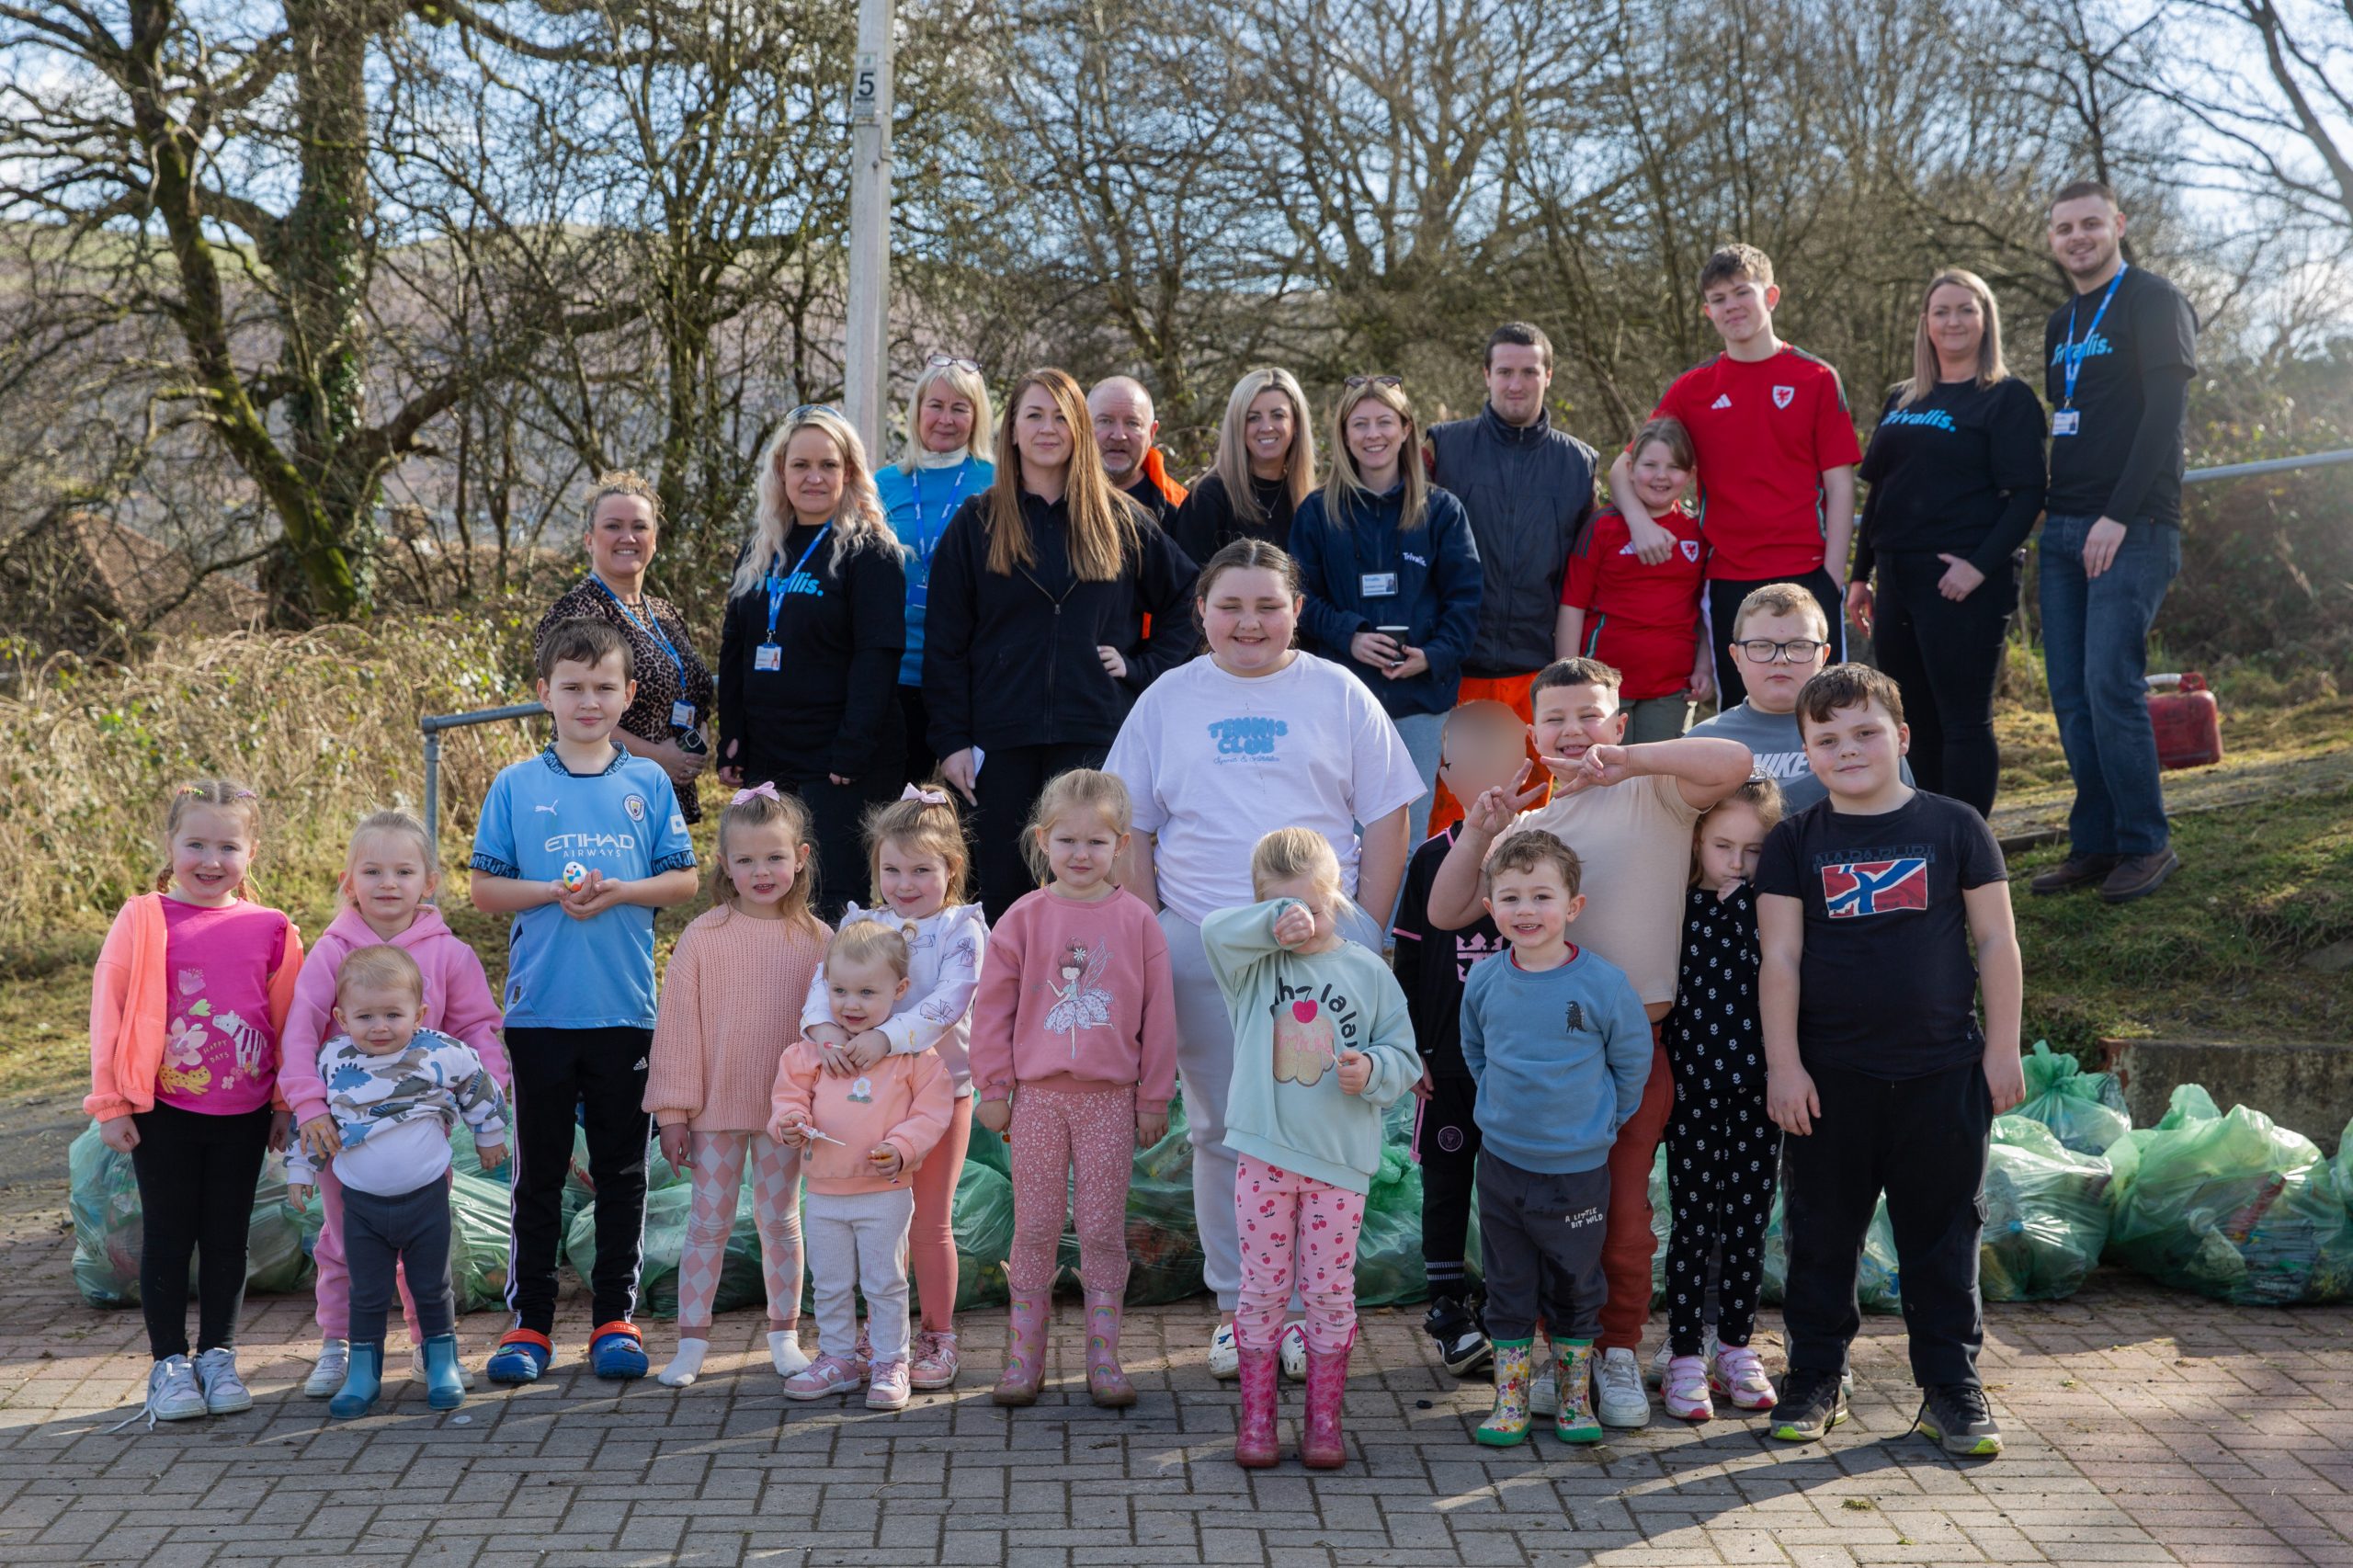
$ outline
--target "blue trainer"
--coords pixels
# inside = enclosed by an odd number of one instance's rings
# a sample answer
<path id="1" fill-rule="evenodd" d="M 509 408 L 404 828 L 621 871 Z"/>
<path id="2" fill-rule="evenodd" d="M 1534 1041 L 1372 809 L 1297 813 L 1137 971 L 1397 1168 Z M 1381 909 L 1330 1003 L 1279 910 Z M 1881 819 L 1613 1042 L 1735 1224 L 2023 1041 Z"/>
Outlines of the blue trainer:
<path id="1" fill-rule="evenodd" d="M 517 1385 L 536 1382 L 551 1363 L 553 1346 L 548 1335 L 517 1326 L 504 1335 L 489 1359 L 484 1372 L 493 1383 Z"/>

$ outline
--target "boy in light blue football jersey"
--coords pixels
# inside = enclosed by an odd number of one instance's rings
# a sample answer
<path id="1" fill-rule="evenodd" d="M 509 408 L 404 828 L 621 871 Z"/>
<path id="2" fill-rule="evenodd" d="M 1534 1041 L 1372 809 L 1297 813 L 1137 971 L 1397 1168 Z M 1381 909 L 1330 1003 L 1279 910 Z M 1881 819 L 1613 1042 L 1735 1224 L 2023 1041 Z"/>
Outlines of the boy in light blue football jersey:
<path id="1" fill-rule="evenodd" d="M 516 1317 L 486 1369 L 494 1382 L 533 1382 L 550 1363 L 563 1189 L 576 1115 L 586 1133 L 596 1219 L 591 1362 L 599 1377 L 641 1378 L 648 1364 L 632 1322 L 642 1251 L 650 1119 L 642 1107 L 655 1008 L 654 910 L 683 903 L 697 892 L 694 854 L 670 778 L 659 765 L 626 752 L 610 738 L 635 689 L 631 645 L 610 623 L 579 619 L 561 623 L 540 641 L 538 695 L 555 718 L 556 739 L 543 753 L 502 770 L 485 798 L 472 854 L 472 900 L 483 913 L 513 915 L 505 1004 L 517 1116 L 508 1303 Z"/>

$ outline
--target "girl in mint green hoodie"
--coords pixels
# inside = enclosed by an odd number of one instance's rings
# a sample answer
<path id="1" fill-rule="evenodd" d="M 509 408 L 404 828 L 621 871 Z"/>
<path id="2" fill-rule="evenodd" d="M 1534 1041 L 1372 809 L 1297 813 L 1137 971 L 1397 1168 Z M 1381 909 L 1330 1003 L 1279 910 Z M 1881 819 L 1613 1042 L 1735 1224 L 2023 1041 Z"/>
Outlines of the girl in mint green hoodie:
<path id="1" fill-rule="evenodd" d="M 1295 1289 L 1306 1306 L 1307 1413 L 1301 1458 L 1309 1468 L 1334 1469 L 1346 1462 L 1338 1416 L 1356 1327 L 1354 1268 L 1367 1192 L 1381 1162 L 1384 1110 L 1419 1080 L 1420 1069 L 1403 993 L 1380 956 L 1336 935 L 1336 917 L 1346 903 L 1336 854 L 1320 833 L 1293 826 L 1259 839 L 1252 858 L 1253 887 L 1262 903 L 1212 914 L 1200 926 L 1204 947 L 1233 1021 L 1234 1060 L 1225 1119 L 1227 1143 L 1240 1158 L 1235 1196 L 1241 1270 L 1235 1319 L 1243 1406 L 1234 1456 L 1245 1468 L 1266 1468 L 1277 1462 L 1276 1377 L 1283 1311 Z"/>

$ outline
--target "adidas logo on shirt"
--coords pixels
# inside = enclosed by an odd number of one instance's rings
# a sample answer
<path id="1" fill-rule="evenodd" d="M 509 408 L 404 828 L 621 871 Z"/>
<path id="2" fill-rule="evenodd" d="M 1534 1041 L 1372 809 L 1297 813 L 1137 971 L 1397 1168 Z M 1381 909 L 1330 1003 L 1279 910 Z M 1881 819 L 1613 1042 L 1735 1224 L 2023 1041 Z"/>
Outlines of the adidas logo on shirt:
<path id="1" fill-rule="evenodd" d="M 1733 405 L 1727 394 L 1720 394 L 1713 403 L 1710 405 L 1711 410 L 1728 409 Z"/>

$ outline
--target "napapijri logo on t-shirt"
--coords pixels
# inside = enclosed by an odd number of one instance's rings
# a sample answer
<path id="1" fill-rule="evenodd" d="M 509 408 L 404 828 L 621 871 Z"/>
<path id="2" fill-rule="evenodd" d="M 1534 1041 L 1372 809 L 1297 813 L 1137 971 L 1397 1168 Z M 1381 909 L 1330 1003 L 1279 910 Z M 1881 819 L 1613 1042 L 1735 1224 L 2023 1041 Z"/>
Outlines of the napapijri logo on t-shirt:
<path id="1" fill-rule="evenodd" d="M 1867 917 L 1904 911 L 1926 910 L 1928 900 L 1928 858 L 1923 854 L 1878 859 L 1836 862 L 1822 866 L 1821 874 L 1826 914 L 1832 920 Z"/>
<path id="2" fill-rule="evenodd" d="M 1793 403 L 1795 388 L 1790 385 L 1776 385 L 1771 390 L 1773 403 L 1777 408 L 1786 409 Z"/>
<path id="3" fill-rule="evenodd" d="M 1289 733 L 1286 721 L 1256 717 L 1236 717 L 1211 722 L 1206 728 L 1217 743 L 1216 748 L 1220 756 L 1270 756 L 1275 753 L 1277 741 Z"/>
<path id="4" fill-rule="evenodd" d="M 1720 393 L 1719 397 L 1710 405 L 1711 410 L 1720 410 L 1728 409 L 1733 405 L 1727 393 Z"/>

